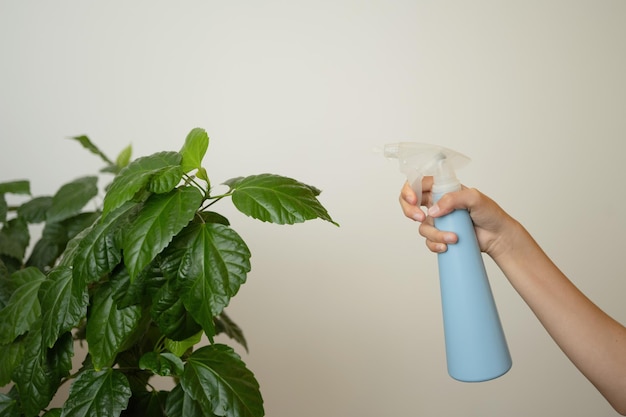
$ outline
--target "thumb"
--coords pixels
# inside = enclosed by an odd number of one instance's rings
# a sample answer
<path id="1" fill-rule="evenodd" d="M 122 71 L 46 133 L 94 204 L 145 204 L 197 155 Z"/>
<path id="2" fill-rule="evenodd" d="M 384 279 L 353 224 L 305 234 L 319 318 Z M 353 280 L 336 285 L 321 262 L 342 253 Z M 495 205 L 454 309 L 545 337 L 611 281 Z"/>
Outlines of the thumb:
<path id="1" fill-rule="evenodd" d="M 466 189 L 461 190 L 463 191 L 457 191 L 444 194 L 443 196 L 428 209 L 428 215 L 434 218 L 443 216 L 452 212 L 457 209 L 468 209 L 469 207 L 467 200 L 464 196 Z"/>

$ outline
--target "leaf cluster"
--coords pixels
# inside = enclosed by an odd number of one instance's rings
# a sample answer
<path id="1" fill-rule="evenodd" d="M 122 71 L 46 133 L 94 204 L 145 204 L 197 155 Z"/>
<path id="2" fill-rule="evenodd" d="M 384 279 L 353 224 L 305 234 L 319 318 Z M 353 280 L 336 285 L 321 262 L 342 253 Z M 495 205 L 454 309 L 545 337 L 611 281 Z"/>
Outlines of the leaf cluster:
<path id="1" fill-rule="evenodd" d="M 0 416 L 14 417 L 43 415 L 68 417 L 145 415 L 177 417 L 193 415 L 240 417 L 259 417 L 265 415 L 258 382 L 232 347 L 215 342 L 214 337 L 222 332 L 248 349 L 243 333 L 224 311 L 251 271 L 250 249 L 224 216 L 212 210 L 213 205 L 227 196 L 241 213 L 267 223 L 292 224 L 318 218 L 336 224 L 317 198 L 320 190 L 287 177 L 267 173 L 225 181 L 227 192 L 213 196 L 210 180 L 202 164 L 210 140 L 203 128 L 192 129 L 180 150 L 160 152 L 131 161 L 131 147 L 125 148 L 113 162 L 84 135 L 73 138 L 106 163 L 103 172 L 116 174 L 102 197 L 98 185 L 99 176 L 83 176 L 64 185 L 52 196 L 31 197 L 29 180 L 0 182 L 0 386 L 12 385 L 8 394 L 0 394 Z M 47 409 L 52 398 L 63 383 L 70 383 L 69 397 L 61 409 Z M 75 343 L 85 344 L 88 352 L 77 372 L 72 370 Z M 156 390 L 150 383 L 152 377 L 170 377 L 176 383 L 171 391 Z M 31 245 L 30 225 L 43 224 L 40 238 Z M 9 205 L 7 195 L 20 195 L 27 200 L 19 205 Z M 198 347 L 204 334 L 210 343 Z"/>

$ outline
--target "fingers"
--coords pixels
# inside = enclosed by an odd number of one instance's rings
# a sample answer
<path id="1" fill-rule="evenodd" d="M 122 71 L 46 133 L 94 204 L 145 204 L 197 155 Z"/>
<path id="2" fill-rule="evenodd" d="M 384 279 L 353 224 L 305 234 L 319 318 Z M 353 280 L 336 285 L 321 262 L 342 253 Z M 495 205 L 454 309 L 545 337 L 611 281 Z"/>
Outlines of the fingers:
<path id="1" fill-rule="evenodd" d="M 447 251 L 447 245 L 456 243 L 458 240 L 458 236 L 452 232 L 442 231 L 436 228 L 433 223 L 433 218 L 429 216 L 419 227 L 419 232 L 426 240 L 426 245 L 431 252 L 440 253 Z"/>
<path id="2" fill-rule="evenodd" d="M 425 220 L 426 216 L 425 214 L 417 204 L 417 196 L 410 186 L 407 181 L 402 189 L 399 200 L 400 202 L 401 208 L 405 216 L 413 220 L 421 222 Z"/>
<path id="3" fill-rule="evenodd" d="M 425 220 L 426 216 L 418 205 L 418 197 L 407 181 L 401 191 L 399 199 L 402 210 L 406 217 L 421 222 Z M 432 203 L 431 190 L 433 183 L 433 177 L 429 176 L 422 179 L 422 195 L 420 199 L 422 206 L 430 206 Z"/>
<path id="4" fill-rule="evenodd" d="M 434 204 L 428 209 L 428 215 L 435 217 L 441 217 L 457 209 L 465 209 L 470 210 L 477 202 L 480 197 L 480 193 L 475 189 L 471 189 L 463 186 L 462 190 L 445 194 Z"/>

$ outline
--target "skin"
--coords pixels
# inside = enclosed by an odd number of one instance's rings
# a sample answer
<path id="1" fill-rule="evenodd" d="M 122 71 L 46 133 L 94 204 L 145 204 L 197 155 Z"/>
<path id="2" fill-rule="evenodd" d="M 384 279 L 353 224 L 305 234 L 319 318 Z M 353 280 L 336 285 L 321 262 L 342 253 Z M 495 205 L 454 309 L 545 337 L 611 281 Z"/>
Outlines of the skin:
<path id="1" fill-rule="evenodd" d="M 626 328 L 601 310 L 572 283 L 549 258 L 522 225 L 509 215 L 494 201 L 477 190 L 465 187 L 460 191 L 447 193 L 433 206 L 431 191 L 433 181 L 431 177 L 425 177 L 422 183 L 422 204 L 428 208 L 427 215 L 417 204 L 417 196 L 407 183 L 403 187 L 400 196 L 400 205 L 405 216 L 421 223 L 418 231 L 426 240 L 426 245 L 432 252 L 439 253 L 447 250 L 447 245 L 456 243 L 458 237 L 452 232 L 438 230 L 434 227 L 433 218 L 445 215 L 456 209 L 467 209 L 472 219 L 481 250 L 492 258 L 553 339 L 570 360 L 607 400 L 618 413 L 626 416 Z"/>

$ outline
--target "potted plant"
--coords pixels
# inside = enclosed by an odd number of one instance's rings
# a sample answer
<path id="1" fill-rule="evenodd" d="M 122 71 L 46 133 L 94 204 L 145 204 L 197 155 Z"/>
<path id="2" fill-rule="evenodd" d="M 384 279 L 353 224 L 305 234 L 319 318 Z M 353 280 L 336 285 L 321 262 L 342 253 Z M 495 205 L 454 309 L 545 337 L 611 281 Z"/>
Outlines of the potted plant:
<path id="1" fill-rule="evenodd" d="M 232 347 L 213 340 L 221 332 L 247 348 L 243 332 L 223 311 L 244 282 L 251 268 L 249 248 L 225 217 L 212 210 L 215 203 L 229 197 L 240 212 L 267 223 L 292 224 L 318 218 L 336 224 L 317 198 L 319 189 L 287 177 L 267 173 L 227 180 L 224 194 L 214 194 L 208 174 L 201 164 L 210 141 L 204 129 L 191 129 L 180 151 L 165 151 L 131 161 L 131 147 L 125 148 L 113 162 L 85 136 L 73 138 L 107 163 L 103 171 L 115 174 L 94 212 L 84 208 L 98 196 L 97 176 L 82 177 L 65 184 L 52 196 L 30 197 L 30 184 L 28 180 L 0 182 L 0 386 L 12 385 L 8 394 L 0 394 L 0 416 L 117 416 L 121 415 L 261 417 L 265 414 L 258 382 Z M 60 385 L 70 383 L 69 395 L 62 408 L 47 409 Z M 88 352 L 79 370 L 72 373 L 75 340 L 85 345 Z M 150 385 L 153 376 L 171 377 L 175 384 L 171 391 L 162 391 Z M 30 245 L 29 224 L 43 223 L 42 235 L 34 245 Z M 23 204 L 8 206 L 6 194 L 23 195 Z M 198 345 L 204 334 L 210 343 Z"/>

